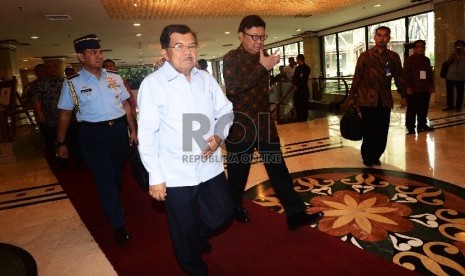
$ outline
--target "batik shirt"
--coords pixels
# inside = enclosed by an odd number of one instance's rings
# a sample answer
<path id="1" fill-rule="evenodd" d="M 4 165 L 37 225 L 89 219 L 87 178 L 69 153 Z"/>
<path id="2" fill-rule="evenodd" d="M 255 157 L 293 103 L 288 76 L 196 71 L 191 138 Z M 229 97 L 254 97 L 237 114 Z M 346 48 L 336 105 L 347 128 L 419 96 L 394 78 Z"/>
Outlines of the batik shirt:
<path id="1" fill-rule="evenodd" d="M 270 116 L 269 93 L 269 73 L 264 66 L 259 63 L 260 53 L 252 54 L 241 46 L 240 47 L 227 53 L 224 57 L 223 62 L 223 72 L 226 88 L 226 97 L 233 103 L 234 117 L 234 122 L 228 137 L 228 141 L 240 141 L 250 143 L 257 141 L 272 142 L 279 140 L 275 124 L 271 120 Z"/>
<path id="2" fill-rule="evenodd" d="M 380 53 L 374 48 L 362 53 L 359 58 L 358 58 L 350 91 L 350 97 L 358 106 L 370 106 L 374 107 L 378 106 L 379 101 L 381 101 L 381 106 L 392 108 L 393 106 L 393 99 L 391 91 L 391 84 L 393 77 L 399 94 L 403 97 L 405 96 L 404 83 L 402 75 L 402 67 L 400 58 L 397 53 L 387 49 Z"/>
<path id="3" fill-rule="evenodd" d="M 423 55 L 417 54 L 413 54 L 405 60 L 404 65 L 404 77 L 406 89 L 409 88 L 415 93 L 429 93 L 430 89 L 434 88 L 433 80 L 434 76 L 433 75 L 432 68 L 430 64 L 430 59 Z"/>
<path id="4" fill-rule="evenodd" d="M 58 122 L 60 111 L 57 107 L 61 92 L 63 79 L 48 79 L 46 80 L 42 80 L 37 82 L 34 88 L 35 91 L 33 97 L 34 100 L 38 100 L 41 104 L 42 112 L 45 118 L 47 126 L 52 127 L 56 127 Z"/>

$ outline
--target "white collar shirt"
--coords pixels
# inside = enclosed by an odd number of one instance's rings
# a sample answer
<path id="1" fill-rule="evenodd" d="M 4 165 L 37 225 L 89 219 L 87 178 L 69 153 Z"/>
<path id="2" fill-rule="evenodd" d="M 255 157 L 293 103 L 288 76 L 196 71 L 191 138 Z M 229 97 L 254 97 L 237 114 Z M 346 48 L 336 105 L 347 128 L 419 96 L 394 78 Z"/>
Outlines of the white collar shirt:
<path id="1" fill-rule="evenodd" d="M 166 62 L 161 68 L 146 77 L 141 84 L 138 94 L 138 104 L 139 108 L 138 129 L 139 149 L 142 161 L 148 172 L 150 185 L 165 183 L 167 187 L 195 186 L 212 178 L 224 171 L 224 165 L 220 147 L 210 159 L 202 159 L 202 149 L 206 144 L 204 140 L 216 133 L 223 141 L 229 132 L 229 128 L 233 121 L 232 104 L 225 96 L 222 90 L 214 78 L 209 73 L 192 68 L 189 82 L 184 75 L 175 70 L 170 63 Z M 203 144 L 197 141 L 200 135 L 203 140 Z"/>

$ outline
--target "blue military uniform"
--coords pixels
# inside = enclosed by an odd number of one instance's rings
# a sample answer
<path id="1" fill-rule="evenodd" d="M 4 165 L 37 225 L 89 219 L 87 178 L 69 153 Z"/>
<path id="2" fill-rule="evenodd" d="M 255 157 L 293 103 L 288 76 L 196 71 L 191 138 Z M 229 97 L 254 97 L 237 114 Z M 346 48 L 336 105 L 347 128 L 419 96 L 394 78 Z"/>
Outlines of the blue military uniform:
<path id="1" fill-rule="evenodd" d="M 128 153 L 129 141 L 126 113 L 122 103 L 130 96 L 123 83 L 122 79 L 118 74 L 101 69 L 99 77 L 86 70 L 85 65 L 83 69 L 63 82 L 58 108 L 64 110 L 72 110 L 76 108 L 76 118 L 80 125 L 78 138 L 82 154 L 95 179 L 99 197 L 105 213 L 115 231 L 115 238 L 120 241 L 128 240 L 131 236 L 125 229 L 123 210 L 119 194 L 121 189 L 123 168 Z M 100 49 L 100 45 L 97 37 L 93 34 L 74 40 L 74 46 L 77 53 L 84 54 L 87 49 Z"/>

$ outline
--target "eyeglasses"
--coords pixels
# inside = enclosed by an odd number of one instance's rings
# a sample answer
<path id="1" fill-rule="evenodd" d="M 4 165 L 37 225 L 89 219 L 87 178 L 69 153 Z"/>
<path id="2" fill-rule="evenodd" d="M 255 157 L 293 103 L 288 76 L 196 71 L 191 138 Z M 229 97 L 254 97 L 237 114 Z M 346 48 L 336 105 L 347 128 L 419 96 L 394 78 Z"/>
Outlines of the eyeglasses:
<path id="1" fill-rule="evenodd" d="M 259 38 L 261 41 L 265 41 L 267 39 L 268 35 L 264 34 L 266 35 L 251 35 L 245 32 L 243 33 L 251 37 L 253 41 L 257 41 Z"/>
<path id="2" fill-rule="evenodd" d="M 182 52 L 186 50 L 187 48 L 190 51 L 197 51 L 198 49 L 198 45 L 194 44 L 190 45 L 186 45 L 179 43 L 178 43 L 173 46 L 169 46 L 166 48 L 172 48 L 179 52 Z"/>

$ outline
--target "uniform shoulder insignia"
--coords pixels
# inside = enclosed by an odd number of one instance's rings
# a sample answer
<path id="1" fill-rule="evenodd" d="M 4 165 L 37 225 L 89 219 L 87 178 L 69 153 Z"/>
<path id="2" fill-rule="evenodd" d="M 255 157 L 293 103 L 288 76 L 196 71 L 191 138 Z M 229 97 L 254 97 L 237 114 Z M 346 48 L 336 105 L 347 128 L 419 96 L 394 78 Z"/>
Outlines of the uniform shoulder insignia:
<path id="1" fill-rule="evenodd" d="M 72 79 L 80 75 L 78 74 L 80 73 L 75 73 L 77 74 L 74 74 L 68 77 L 64 77 L 67 79 Z"/>
<path id="2" fill-rule="evenodd" d="M 117 74 L 118 76 L 118 72 L 117 71 L 109 70 L 107 68 L 107 72 L 115 74 Z"/>

